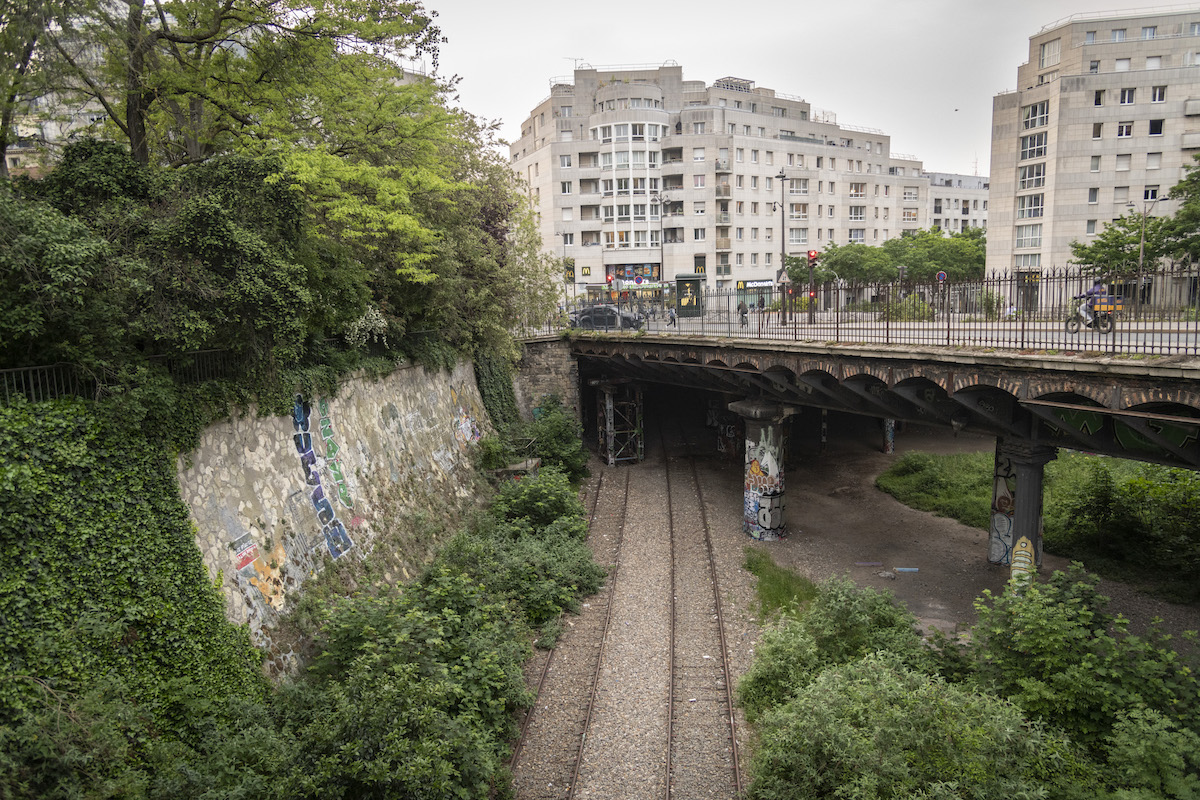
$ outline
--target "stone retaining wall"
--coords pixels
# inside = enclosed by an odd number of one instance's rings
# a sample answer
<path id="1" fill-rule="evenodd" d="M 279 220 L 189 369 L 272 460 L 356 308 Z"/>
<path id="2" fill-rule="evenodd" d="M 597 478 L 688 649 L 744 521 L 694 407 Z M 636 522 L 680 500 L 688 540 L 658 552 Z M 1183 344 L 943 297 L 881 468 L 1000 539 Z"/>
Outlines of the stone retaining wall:
<path id="1" fill-rule="evenodd" d="M 208 427 L 197 450 L 179 458 L 178 475 L 183 500 L 189 505 L 196 528 L 196 541 L 211 576 L 221 584 L 231 622 L 248 624 L 254 641 L 276 657 L 273 669 L 287 669 L 291 658 L 270 640 L 276 618 L 295 598 L 305 579 L 321 568 L 327 558 L 360 558 L 385 541 L 395 573 L 384 577 L 402 582 L 416 574 L 434 549 L 434 541 L 404 543 L 392 535 L 400 517 L 433 508 L 466 505 L 474 495 L 470 448 L 490 428 L 470 364 L 460 364 L 453 372 L 429 373 L 419 367 L 402 367 L 384 379 L 355 378 L 344 383 L 335 397 L 297 394 L 291 417 L 257 417 L 252 409 L 246 415 Z M 448 529 L 429 534 L 430 538 L 453 532 Z"/>
<path id="2" fill-rule="evenodd" d="M 523 419 L 532 420 L 532 410 L 549 394 L 558 394 L 566 407 L 574 410 L 578 419 L 580 412 L 579 377 L 577 362 L 570 352 L 569 342 L 561 338 L 555 338 L 524 343 L 521 359 L 514 374 L 514 388 L 518 409 Z"/>

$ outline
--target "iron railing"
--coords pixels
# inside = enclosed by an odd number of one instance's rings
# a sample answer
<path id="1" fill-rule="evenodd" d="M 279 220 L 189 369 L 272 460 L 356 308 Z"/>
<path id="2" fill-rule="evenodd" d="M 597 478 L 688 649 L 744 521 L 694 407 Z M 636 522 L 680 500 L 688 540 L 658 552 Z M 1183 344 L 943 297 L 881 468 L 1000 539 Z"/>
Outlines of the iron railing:
<path id="1" fill-rule="evenodd" d="M 906 347 L 973 347 L 999 350 L 1164 355 L 1200 355 L 1200 271 L 1160 272 L 1107 283 L 1108 300 L 1119 305 L 1112 334 L 1085 327 L 1071 334 L 1065 324 L 1083 302 L 1076 297 L 1092 286 L 1093 280 L 1074 271 L 1013 274 L 959 282 L 864 282 L 832 281 L 812 287 L 794 284 L 790 294 L 777 287 L 745 289 L 712 289 L 681 299 L 672 291 L 604 293 L 571 305 L 555 318 L 522 332 L 529 336 L 580 328 L 573 324 L 582 308 L 607 304 L 639 317 L 643 329 L 651 333 Z M 627 323 L 612 315 L 612 328 L 628 331 Z M 671 308 L 677 313 L 673 324 L 668 316 Z M 738 313 L 744 303 L 747 314 Z"/>

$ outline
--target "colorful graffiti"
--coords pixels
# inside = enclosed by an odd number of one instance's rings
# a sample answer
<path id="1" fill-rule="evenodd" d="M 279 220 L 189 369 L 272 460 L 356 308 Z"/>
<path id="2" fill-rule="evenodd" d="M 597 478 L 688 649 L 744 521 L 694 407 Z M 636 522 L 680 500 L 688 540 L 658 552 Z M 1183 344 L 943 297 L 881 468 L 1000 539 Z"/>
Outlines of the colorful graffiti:
<path id="1" fill-rule="evenodd" d="M 300 456 L 300 464 L 304 473 L 307 492 L 317 516 L 323 538 L 332 557 L 339 558 L 352 548 L 353 544 L 344 526 L 326 495 L 320 476 L 321 466 L 327 466 L 326 458 L 319 456 L 313 448 L 313 438 L 310 429 L 310 404 L 304 400 L 302 394 L 295 394 L 293 412 L 294 444 Z"/>
<path id="2" fill-rule="evenodd" d="M 1027 537 L 1021 536 L 1013 547 L 1011 562 L 1010 576 L 1014 578 L 1029 579 L 1036 571 L 1036 560 L 1033 545 Z"/>
<path id="3" fill-rule="evenodd" d="M 1016 506 L 1016 472 L 1009 457 L 1000 455 L 997 451 L 994 466 L 994 484 L 990 519 L 988 559 L 990 563 L 1006 565 L 1011 563 L 1013 542 L 1013 525 Z"/>
<path id="4" fill-rule="evenodd" d="M 782 442 L 777 425 L 757 425 L 759 438 L 756 443 L 749 438 L 753 434 L 753 426 L 749 426 L 745 459 L 744 510 L 743 531 L 752 538 L 760 540 L 775 540 L 784 537 L 784 484 L 781 463 Z"/>
<path id="5" fill-rule="evenodd" d="M 476 421 L 478 414 L 473 401 L 468 399 L 465 406 L 462 401 L 468 396 L 464 391 L 451 388 L 451 396 L 452 404 L 456 410 L 456 417 L 454 423 L 454 434 L 459 443 L 464 446 L 470 443 L 478 441 L 482 436 Z"/>
<path id="6" fill-rule="evenodd" d="M 325 464 L 331 475 L 338 489 L 338 499 L 345 508 L 353 508 L 353 502 L 338 454 L 340 450 L 333 437 L 332 424 L 329 413 L 328 399 L 322 398 L 317 402 L 320 414 L 320 431 L 324 444 L 324 452 Z"/>

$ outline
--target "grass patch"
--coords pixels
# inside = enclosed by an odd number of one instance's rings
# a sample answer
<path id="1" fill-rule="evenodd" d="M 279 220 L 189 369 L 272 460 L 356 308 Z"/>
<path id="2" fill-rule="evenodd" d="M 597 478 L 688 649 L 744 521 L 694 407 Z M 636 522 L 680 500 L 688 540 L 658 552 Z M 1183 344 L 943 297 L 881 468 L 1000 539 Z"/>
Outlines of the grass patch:
<path id="1" fill-rule="evenodd" d="M 1083 562 L 1089 570 L 1110 578 L 1134 583 L 1176 602 L 1200 603 L 1200 478 L 1192 470 L 1172 469 L 1142 462 L 1062 451 L 1057 459 L 1046 464 L 1043 491 L 1044 548 L 1050 553 Z M 905 504 L 985 530 L 989 528 L 993 483 L 993 454 L 989 452 L 946 455 L 915 452 L 905 454 L 875 481 L 877 486 Z"/>
<path id="2" fill-rule="evenodd" d="M 776 564 L 766 551 L 747 546 L 745 550 L 745 558 L 744 567 L 757 577 L 756 592 L 760 606 L 760 618 L 765 619 L 794 606 L 802 606 L 817 595 L 817 586 L 811 581 Z"/>

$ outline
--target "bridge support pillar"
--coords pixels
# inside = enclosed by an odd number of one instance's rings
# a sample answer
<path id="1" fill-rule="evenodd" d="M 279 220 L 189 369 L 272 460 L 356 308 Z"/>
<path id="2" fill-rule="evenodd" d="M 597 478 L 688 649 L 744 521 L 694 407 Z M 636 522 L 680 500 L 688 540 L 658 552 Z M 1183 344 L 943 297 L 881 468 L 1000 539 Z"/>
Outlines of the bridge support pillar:
<path id="1" fill-rule="evenodd" d="M 772 541 L 785 537 L 787 532 L 784 521 L 784 485 L 783 462 L 785 450 L 782 420 L 795 412 L 794 408 L 761 400 L 744 400 L 729 404 L 729 409 L 745 419 L 745 458 L 743 520 L 743 531 L 755 540 Z"/>
<path id="2" fill-rule="evenodd" d="M 883 453 L 891 455 L 895 453 L 895 443 L 896 419 L 886 418 L 883 421 Z"/>
<path id="3" fill-rule="evenodd" d="M 992 563 L 1010 566 L 1012 576 L 1031 575 L 1042 563 L 1043 495 L 1044 465 L 1056 457 L 1056 448 L 1032 443 L 998 438 L 995 451 L 993 492 L 989 538 L 988 560 Z"/>

